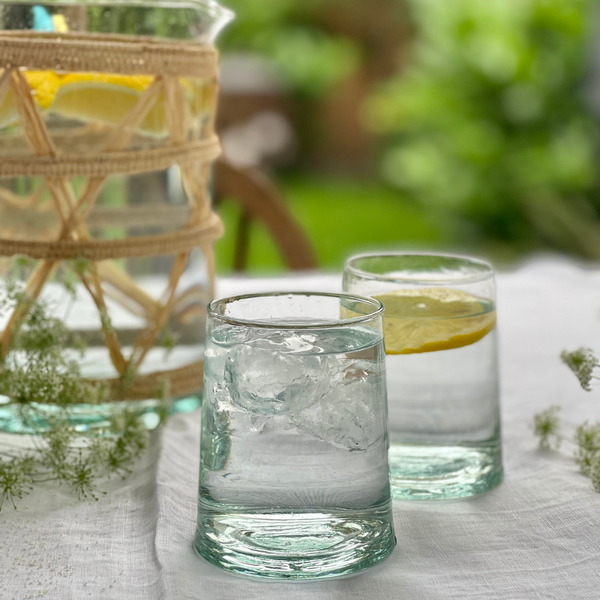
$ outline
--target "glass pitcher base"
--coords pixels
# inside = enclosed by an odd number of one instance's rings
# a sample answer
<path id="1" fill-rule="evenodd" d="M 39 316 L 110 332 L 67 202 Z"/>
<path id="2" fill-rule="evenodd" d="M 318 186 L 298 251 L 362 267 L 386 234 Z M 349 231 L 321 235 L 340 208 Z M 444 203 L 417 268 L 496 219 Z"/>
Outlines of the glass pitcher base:
<path id="1" fill-rule="evenodd" d="M 70 406 L 70 413 L 68 421 L 77 431 L 82 433 L 102 430 L 110 426 L 112 418 L 125 408 L 129 409 L 139 415 L 144 426 L 148 430 L 154 430 L 160 423 L 161 402 L 150 398 L 149 400 L 96 404 L 78 404 Z M 0 404 L 0 433 L 23 434 L 33 433 L 37 434 L 44 433 L 49 427 L 48 417 L 58 413 L 58 406 L 49 404 L 35 404 L 42 416 L 33 424 L 34 430 L 25 424 L 19 413 L 17 404 Z M 176 412 L 188 412 L 192 403 L 196 407 L 200 402 L 195 396 L 189 399 L 188 406 L 184 406 L 188 411 L 178 410 Z"/>
<path id="2" fill-rule="evenodd" d="M 286 513 L 282 514 L 230 513 L 200 516 L 194 547 L 198 554 L 211 563 L 233 573 L 255 577 L 296 581 L 346 576 L 352 575 L 377 564 L 391 553 L 395 545 L 395 541 L 389 508 L 384 511 L 379 507 L 372 513 L 368 510 L 342 514 L 316 513 Z"/>
<path id="3" fill-rule="evenodd" d="M 389 454 L 390 476 L 393 498 L 398 500 L 438 500 L 464 498 L 484 493 L 500 484 L 503 478 L 503 473 L 501 449 L 499 445 L 476 447 L 411 445 L 391 444 Z"/>

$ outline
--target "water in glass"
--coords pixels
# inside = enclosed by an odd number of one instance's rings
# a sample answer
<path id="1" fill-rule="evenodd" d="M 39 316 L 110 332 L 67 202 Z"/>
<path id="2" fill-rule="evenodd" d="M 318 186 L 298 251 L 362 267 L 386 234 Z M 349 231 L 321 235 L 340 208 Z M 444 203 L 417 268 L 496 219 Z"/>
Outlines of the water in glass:
<path id="1" fill-rule="evenodd" d="M 388 389 L 391 481 L 394 498 L 402 499 L 443 499 L 465 497 L 484 492 L 499 484 L 503 475 L 501 448 L 497 355 L 495 291 L 493 271 L 489 265 L 469 259 L 429 255 L 392 254 L 388 255 L 355 257 L 348 262 L 344 276 L 344 290 L 372 296 L 385 305 L 384 324 Z"/>
<path id="2" fill-rule="evenodd" d="M 198 529 L 195 548 L 202 556 L 230 570 L 253 575 L 297 579 L 350 574 L 374 564 L 390 553 L 394 545 L 388 478 L 384 355 L 381 332 L 364 325 L 339 329 L 257 329 L 224 324 L 208 332 L 205 375 L 206 400 L 203 407 Z"/>

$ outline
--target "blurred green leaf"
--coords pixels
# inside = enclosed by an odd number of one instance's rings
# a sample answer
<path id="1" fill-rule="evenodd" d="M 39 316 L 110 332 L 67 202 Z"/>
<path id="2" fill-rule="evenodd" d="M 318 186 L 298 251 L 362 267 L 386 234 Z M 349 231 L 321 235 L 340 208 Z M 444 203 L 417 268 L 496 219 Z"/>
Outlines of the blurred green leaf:
<path id="1" fill-rule="evenodd" d="M 327 0 L 227 0 L 226 4 L 236 12 L 236 19 L 226 30 L 219 45 L 224 51 L 239 50 L 246 51 L 250 50 L 267 57 L 276 65 L 291 89 L 302 94 L 317 96 L 326 93 L 330 88 L 350 75 L 360 63 L 361 52 L 359 44 L 350 38 L 333 34 L 319 25 L 318 12 L 327 4 Z"/>
<path id="2" fill-rule="evenodd" d="M 442 0 L 409 0 L 418 33 L 407 70 L 373 92 L 365 111 L 370 127 L 388 139 L 382 159 L 383 178 L 425 205 L 442 211 L 457 212 L 477 225 L 482 236 L 511 241 L 537 236 L 553 245 L 591 256 L 600 246 L 600 231 L 597 150 L 600 138 L 598 125 L 582 94 L 594 10 L 599 5 L 596 0 Z M 578 240 L 577 224 L 587 222 L 586 233 L 592 232 L 599 243 L 581 245 Z M 557 215 L 573 212 L 568 231 L 562 228 Z M 581 212 L 580 198 L 585 198 L 586 217 Z M 546 205 L 539 198 L 548 198 Z"/>

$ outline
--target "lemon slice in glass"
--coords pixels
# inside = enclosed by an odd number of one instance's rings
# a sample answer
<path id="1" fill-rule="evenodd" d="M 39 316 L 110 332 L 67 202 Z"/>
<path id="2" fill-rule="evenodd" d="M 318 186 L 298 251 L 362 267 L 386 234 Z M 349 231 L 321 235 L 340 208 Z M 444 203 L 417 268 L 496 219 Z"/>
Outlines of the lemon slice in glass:
<path id="1" fill-rule="evenodd" d="M 425 288 L 423 289 L 401 290 L 375 296 L 384 306 L 384 335 L 387 354 L 411 354 L 453 349 L 470 345 L 480 340 L 495 328 L 496 314 L 494 306 L 491 301 L 471 295 L 463 291 L 443 288 Z"/>

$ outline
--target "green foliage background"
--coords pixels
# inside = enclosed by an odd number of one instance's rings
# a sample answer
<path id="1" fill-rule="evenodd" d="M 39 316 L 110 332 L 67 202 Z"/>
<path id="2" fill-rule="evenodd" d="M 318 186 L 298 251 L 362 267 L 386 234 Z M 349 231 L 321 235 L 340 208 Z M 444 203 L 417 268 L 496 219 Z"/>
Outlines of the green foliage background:
<path id="1" fill-rule="evenodd" d="M 386 81 L 375 84 L 363 110 L 369 127 L 380 141 L 375 180 L 397 190 L 399 206 L 412 202 L 425 221 L 433 220 L 447 224 L 437 241 L 451 249 L 462 246 L 514 256 L 541 249 L 557 249 L 588 258 L 600 258 L 600 198 L 598 182 L 599 125 L 584 94 L 589 77 L 589 60 L 599 7 L 595 0 L 399 0 L 408 4 L 414 30 L 405 68 Z M 249 50 L 269 56 L 279 67 L 297 96 L 323 97 L 358 67 L 368 51 L 358 40 L 337 35 L 323 27 L 319 14 L 325 4 L 344 11 L 344 3 L 337 0 L 230 0 L 226 2 L 239 16 L 222 37 L 222 50 Z M 319 236 L 315 236 L 318 254 L 322 254 Z M 322 201 L 332 203 L 323 187 Z M 405 241 L 399 229 L 398 246 Z"/>
<path id="2" fill-rule="evenodd" d="M 236 18 L 225 31 L 218 45 L 225 51 L 252 51 L 269 57 L 279 69 L 292 90 L 301 95 L 316 96 L 325 94 L 337 83 L 344 80 L 357 66 L 360 60 L 360 45 L 352 38 L 332 34 L 320 24 L 318 16 L 321 9 L 326 5 L 339 4 L 341 9 L 347 8 L 353 1 L 327 0 L 225 0 L 225 4 L 236 13 Z"/>
<path id="3" fill-rule="evenodd" d="M 369 102 L 370 125 L 389 140 L 381 165 L 383 177 L 429 208 L 446 213 L 450 218 L 459 215 L 476 226 L 478 236 L 519 245 L 526 250 L 544 244 L 593 258 L 600 257 L 599 199 L 598 192 L 598 125 L 585 100 L 583 92 L 596 0 L 452 0 L 409 0 L 418 32 L 408 70 L 379 88 Z"/>

